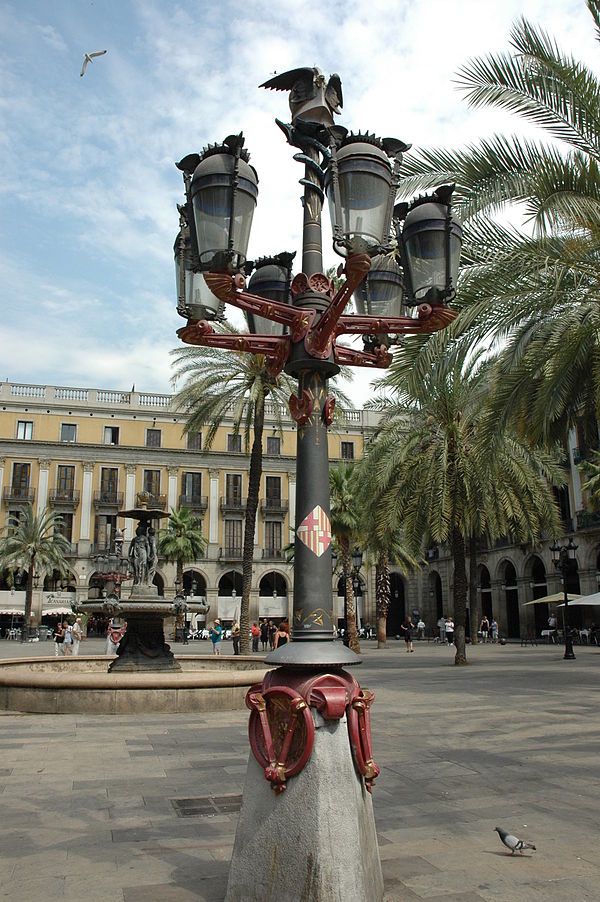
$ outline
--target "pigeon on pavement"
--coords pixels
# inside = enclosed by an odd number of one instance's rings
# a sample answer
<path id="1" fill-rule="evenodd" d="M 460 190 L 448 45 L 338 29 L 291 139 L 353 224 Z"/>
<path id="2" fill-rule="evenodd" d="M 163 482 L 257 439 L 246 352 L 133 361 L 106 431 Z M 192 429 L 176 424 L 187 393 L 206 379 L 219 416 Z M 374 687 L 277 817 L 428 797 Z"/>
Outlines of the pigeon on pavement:
<path id="1" fill-rule="evenodd" d="M 93 58 L 106 54 L 108 50 L 103 50 L 84 54 L 84 59 L 80 76 L 84 76 L 88 62 L 93 62 Z"/>
<path id="2" fill-rule="evenodd" d="M 518 838 L 499 827 L 494 828 L 498 834 L 503 844 L 509 849 L 513 855 L 517 851 L 522 855 L 524 849 L 530 849 L 536 852 L 536 846 L 532 843 Z"/>

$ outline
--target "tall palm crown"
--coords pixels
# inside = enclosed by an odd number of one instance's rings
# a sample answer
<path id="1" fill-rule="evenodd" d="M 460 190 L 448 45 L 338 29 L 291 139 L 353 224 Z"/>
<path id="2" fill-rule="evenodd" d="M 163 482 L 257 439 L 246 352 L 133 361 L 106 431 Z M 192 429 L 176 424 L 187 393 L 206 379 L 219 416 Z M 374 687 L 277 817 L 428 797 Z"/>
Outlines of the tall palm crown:
<path id="1" fill-rule="evenodd" d="M 192 512 L 186 508 L 182 508 L 178 511 L 172 509 L 166 528 L 161 531 L 158 542 L 158 549 L 168 561 L 176 563 L 178 583 L 183 584 L 183 568 L 184 564 L 196 561 L 201 557 L 206 548 L 207 542 L 202 532 L 202 522 L 193 516 Z"/>
<path id="2" fill-rule="evenodd" d="M 5 534 L 0 540 L 0 570 L 9 568 L 14 569 L 18 568 L 27 570 L 28 576 L 26 588 L 25 617 L 25 627 L 22 637 L 27 638 L 29 619 L 31 614 L 34 570 L 45 572 L 58 571 L 61 576 L 69 572 L 66 557 L 70 550 L 70 542 L 58 531 L 63 519 L 54 512 L 44 511 L 36 516 L 31 505 L 27 505 L 16 523 L 11 521 L 5 528 Z"/>
<path id="3" fill-rule="evenodd" d="M 493 538 L 511 535 L 519 542 L 536 542 L 544 530 L 557 529 L 557 509 L 548 483 L 564 483 L 564 475 L 551 451 L 533 450 L 507 429 L 500 433 L 485 427 L 486 405 L 491 364 L 481 364 L 461 346 L 454 346 L 447 335 L 441 334 L 432 338 L 427 365 L 412 346 L 401 349 L 382 384 L 395 391 L 395 402 L 379 402 L 387 414 L 367 457 L 375 492 L 381 493 L 380 530 L 391 529 L 402 523 L 409 549 L 419 555 L 424 543 L 449 544 L 454 563 L 454 607 L 457 641 L 456 663 L 465 663 L 466 575 L 466 543 L 470 536 Z"/>
<path id="4" fill-rule="evenodd" d="M 175 406 L 186 413 L 185 432 L 199 432 L 206 426 L 204 446 L 209 451 L 225 418 L 232 418 L 234 434 L 242 433 L 245 454 L 251 449 L 243 544 L 243 588 L 240 609 L 241 649 L 242 655 L 249 652 L 249 608 L 256 516 L 262 470 L 262 444 L 266 401 L 269 397 L 273 402 L 273 412 L 277 428 L 282 432 L 282 417 L 289 397 L 295 388 L 295 382 L 284 374 L 273 376 L 268 371 L 264 356 L 213 348 L 188 347 L 174 350 L 175 383 L 184 379 L 184 384 L 174 397 Z M 223 331 L 235 332 L 231 326 L 225 324 L 220 327 Z"/>
<path id="5" fill-rule="evenodd" d="M 463 262 L 458 304 L 464 309 L 450 331 L 467 335 L 468 341 L 501 338 L 507 342 L 499 361 L 495 407 L 503 422 L 516 415 L 534 439 L 563 438 L 576 413 L 594 423 L 600 414 L 600 310 L 598 302 L 600 278 L 600 83 L 591 71 L 572 57 L 561 52 L 554 39 L 522 18 L 511 29 L 511 52 L 474 60 L 459 72 L 459 82 L 472 106 L 490 106 L 512 112 L 543 130 L 553 141 L 545 144 L 499 134 L 458 151 L 426 150 L 405 161 L 402 194 L 450 179 L 456 180 L 456 212 L 466 220 Z M 531 235 L 497 221 L 497 213 L 517 203 L 533 226 Z M 600 2 L 588 0 L 588 6 L 600 37 Z"/>

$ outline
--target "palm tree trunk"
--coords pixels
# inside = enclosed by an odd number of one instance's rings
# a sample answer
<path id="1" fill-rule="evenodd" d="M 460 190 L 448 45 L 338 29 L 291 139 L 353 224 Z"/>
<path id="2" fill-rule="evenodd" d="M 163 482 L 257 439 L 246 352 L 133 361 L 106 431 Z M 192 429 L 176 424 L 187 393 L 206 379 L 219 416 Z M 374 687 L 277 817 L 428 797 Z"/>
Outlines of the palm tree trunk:
<path id="1" fill-rule="evenodd" d="M 389 562 L 386 554 L 381 552 L 376 567 L 376 599 L 377 621 L 377 648 L 382 648 L 386 647 L 387 637 L 387 616 L 389 608 L 390 590 Z"/>
<path id="2" fill-rule="evenodd" d="M 242 597 L 240 609 L 240 651 L 242 655 L 250 653 L 250 642 L 249 633 L 250 627 L 249 610 L 254 551 L 255 528 L 262 468 L 262 442 L 264 422 L 264 397 L 255 403 L 253 423 L 254 438 L 251 452 L 244 532 Z"/>
<path id="3" fill-rule="evenodd" d="M 28 576 L 26 588 L 24 618 L 25 620 L 23 629 L 21 633 L 21 642 L 28 642 L 29 636 L 29 629 L 32 606 L 33 585 L 34 573 L 35 556 L 33 556 L 30 562 L 28 572 Z"/>
<path id="4" fill-rule="evenodd" d="M 354 600 L 352 576 L 352 569 L 348 539 L 341 539 L 341 545 L 344 571 L 345 575 L 345 590 L 347 621 L 346 626 L 348 633 L 349 647 L 358 654 L 360 654 L 360 647 L 356 623 L 356 616 Z"/>
<path id="5" fill-rule="evenodd" d="M 469 539 L 469 546 L 468 550 L 469 558 L 469 590 L 470 612 L 470 622 L 471 640 L 473 645 L 478 644 L 478 630 L 482 615 L 480 609 L 480 594 L 477 590 L 477 550 L 475 537 L 471 536 Z"/>
<path id="6" fill-rule="evenodd" d="M 467 664 L 465 639 L 466 605 L 467 584 L 465 542 L 459 528 L 455 525 L 452 530 L 451 544 L 454 567 L 453 589 L 454 595 L 455 642 L 456 646 L 455 665 L 461 665 Z"/>

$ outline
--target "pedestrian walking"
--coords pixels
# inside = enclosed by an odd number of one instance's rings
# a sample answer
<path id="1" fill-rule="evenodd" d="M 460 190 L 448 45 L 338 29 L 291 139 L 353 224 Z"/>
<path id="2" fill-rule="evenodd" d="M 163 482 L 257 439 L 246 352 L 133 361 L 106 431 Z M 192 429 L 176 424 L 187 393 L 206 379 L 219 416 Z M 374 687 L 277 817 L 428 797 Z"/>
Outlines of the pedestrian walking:
<path id="1" fill-rule="evenodd" d="M 446 623 L 445 619 L 442 615 L 437 622 L 437 627 L 439 631 L 439 640 L 442 644 L 446 641 L 446 637 L 445 624 Z"/>
<path id="2" fill-rule="evenodd" d="M 232 628 L 231 633 L 233 645 L 233 651 L 234 655 L 239 655 L 240 635 L 240 624 L 235 619 L 232 624 Z"/>
<path id="3" fill-rule="evenodd" d="M 64 628 L 64 632 L 62 648 L 62 652 L 64 656 L 71 656 L 73 653 L 73 637 L 72 626 L 68 622 Z"/>
<path id="4" fill-rule="evenodd" d="M 419 618 L 417 625 L 417 638 L 422 641 L 425 637 L 426 627 L 425 623 L 422 618 Z"/>
<path id="5" fill-rule="evenodd" d="M 494 617 L 492 620 L 490 627 L 490 631 L 491 635 L 492 643 L 497 643 L 498 639 L 498 624 Z"/>
<path id="6" fill-rule="evenodd" d="M 268 623 L 268 631 L 269 645 L 271 650 L 275 649 L 274 648 L 275 635 L 277 628 L 271 619 Z"/>
<path id="7" fill-rule="evenodd" d="M 86 640 L 82 625 L 82 618 L 78 616 L 72 628 L 72 652 L 73 656 L 77 656 L 79 653 L 80 642 Z"/>
<path id="8" fill-rule="evenodd" d="M 251 627 L 252 647 L 252 652 L 258 652 L 259 648 L 260 630 L 256 622 L 254 622 Z"/>
<path id="9" fill-rule="evenodd" d="M 445 635 L 448 645 L 452 645 L 454 641 L 454 622 L 452 616 L 446 618 L 445 623 Z"/>
<path id="10" fill-rule="evenodd" d="M 490 624 L 488 618 L 484 615 L 481 621 L 480 626 L 480 631 L 482 640 L 484 644 L 487 644 L 489 636 Z"/>
<path id="11" fill-rule="evenodd" d="M 223 631 L 219 619 L 215 619 L 212 627 L 209 632 L 213 647 L 213 654 L 220 657 L 221 651 L 221 643 Z"/>
<path id="12" fill-rule="evenodd" d="M 274 647 L 277 648 L 283 645 L 288 643 L 289 637 L 289 625 L 286 631 L 286 623 L 282 622 L 276 630 L 274 640 Z"/>
<path id="13" fill-rule="evenodd" d="M 55 656 L 58 656 L 62 655 L 62 646 L 64 638 L 64 630 L 62 622 L 58 622 L 55 628 L 53 633 L 53 637 L 55 645 Z"/>
<path id="14" fill-rule="evenodd" d="M 405 621 L 403 621 L 400 627 L 402 633 L 404 637 L 406 646 L 406 652 L 409 653 L 414 652 L 412 638 L 413 623 L 410 617 Z"/>
<path id="15" fill-rule="evenodd" d="M 266 618 L 263 618 L 260 625 L 260 638 L 262 647 L 262 651 L 266 651 L 268 646 L 269 638 L 269 628 L 268 623 Z"/>

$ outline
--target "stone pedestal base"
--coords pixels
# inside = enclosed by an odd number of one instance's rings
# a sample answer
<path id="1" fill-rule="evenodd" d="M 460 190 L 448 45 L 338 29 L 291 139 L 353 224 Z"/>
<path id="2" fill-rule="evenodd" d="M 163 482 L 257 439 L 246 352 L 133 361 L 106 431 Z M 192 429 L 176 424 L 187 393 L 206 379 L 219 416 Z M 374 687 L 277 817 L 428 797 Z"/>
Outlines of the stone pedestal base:
<path id="1" fill-rule="evenodd" d="M 241 812 L 237 829 L 226 898 L 226 902 L 370 902 L 381 902 L 383 895 L 383 880 L 377 843 L 371 796 L 354 766 L 345 716 L 336 721 L 325 721 L 316 709 L 311 709 L 315 728 L 314 746 L 309 761 L 298 775 L 289 779 L 286 790 L 277 795 L 265 777 L 264 771 L 250 752 Z"/>
<path id="2" fill-rule="evenodd" d="M 123 616 L 127 619 L 127 632 L 119 644 L 117 655 L 109 667 L 109 672 L 119 671 L 123 672 L 150 671 L 180 671 L 181 667 L 175 660 L 169 645 L 165 643 L 163 619 L 165 615 L 154 613 L 133 613 L 125 607 Z"/>

